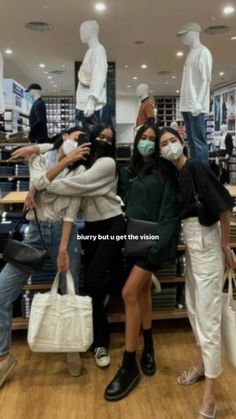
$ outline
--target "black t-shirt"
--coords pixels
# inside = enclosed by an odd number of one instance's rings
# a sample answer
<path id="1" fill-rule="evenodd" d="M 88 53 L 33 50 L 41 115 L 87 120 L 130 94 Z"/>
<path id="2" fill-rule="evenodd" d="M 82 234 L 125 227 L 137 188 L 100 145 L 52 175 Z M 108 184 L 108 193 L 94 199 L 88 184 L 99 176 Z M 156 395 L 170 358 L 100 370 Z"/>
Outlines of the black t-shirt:
<path id="1" fill-rule="evenodd" d="M 179 189 L 177 198 L 178 202 L 179 211 L 181 219 L 185 219 L 191 217 L 197 217 L 198 215 L 194 194 L 197 193 L 201 202 L 203 203 L 206 209 L 212 216 L 212 224 L 218 220 L 221 213 L 227 210 L 231 210 L 234 205 L 234 201 L 226 188 L 220 183 L 215 175 L 208 166 L 197 160 L 187 160 L 181 171 L 179 173 L 178 177 Z"/>

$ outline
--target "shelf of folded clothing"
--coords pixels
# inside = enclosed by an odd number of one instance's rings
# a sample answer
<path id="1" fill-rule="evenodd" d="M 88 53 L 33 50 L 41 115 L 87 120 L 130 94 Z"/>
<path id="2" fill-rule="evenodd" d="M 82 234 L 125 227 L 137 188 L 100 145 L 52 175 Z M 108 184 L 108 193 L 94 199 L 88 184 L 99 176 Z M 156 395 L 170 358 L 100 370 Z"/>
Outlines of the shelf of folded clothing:
<path id="1" fill-rule="evenodd" d="M 13 204 L 24 203 L 26 198 L 27 192 L 24 191 L 18 192 L 13 191 L 15 192 L 10 192 L 5 196 L 1 199 L 0 200 L 0 204 Z"/>
<path id="2" fill-rule="evenodd" d="M 28 319 L 26 319 L 22 317 L 15 317 L 14 319 L 13 317 L 12 324 L 12 330 L 20 330 L 27 329 L 28 327 Z"/>

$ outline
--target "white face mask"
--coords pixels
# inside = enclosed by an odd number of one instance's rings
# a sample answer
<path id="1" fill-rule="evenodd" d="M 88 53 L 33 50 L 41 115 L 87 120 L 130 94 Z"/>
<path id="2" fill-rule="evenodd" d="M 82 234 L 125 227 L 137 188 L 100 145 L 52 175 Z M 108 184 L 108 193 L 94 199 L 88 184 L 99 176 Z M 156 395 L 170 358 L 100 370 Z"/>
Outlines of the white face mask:
<path id="1" fill-rule="evenodd" d="M 183 151 L 183 145 L 179 142 L 175 142 L 177 143 L 170 143 L 165 146 L 161 149 L 161 156 L 165 159 L 170 161 L 175 160 L 176 160 L 182 155 Z"/>
<path id="2" fill-rule="evenodd" d="M 64 141 L 62 145 L 62 149 L 64 154 L 65 155 L 67 156 L 68 154 L 76 149 L 78 144 L 76 143 L 78 142 L 69 139 L 65 141 Z"/>

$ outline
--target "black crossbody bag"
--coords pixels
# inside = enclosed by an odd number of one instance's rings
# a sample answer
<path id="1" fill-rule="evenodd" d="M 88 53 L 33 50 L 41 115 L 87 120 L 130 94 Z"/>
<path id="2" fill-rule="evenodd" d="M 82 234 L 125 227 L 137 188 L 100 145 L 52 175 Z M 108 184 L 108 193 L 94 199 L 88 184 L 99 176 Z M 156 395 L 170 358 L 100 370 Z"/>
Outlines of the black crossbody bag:
<path id="1" fill-rule="evenodd" d="M 192 181 L 194 198 L 195 206 L 196 206 L 199 223 L 204 226 L 209 226 L 214 224 L 220 219 L 214 215 L 210 208 L 210 205 L 207 204 L 204 199 L 200 196 L 198 192 L 197 183 L 194 172 L 192 170 Z"/>
<path id="2" fill-rule="evenodd" d="M 135 219 L 129 218 L 127 221 L 126 237 L 125 244 L 125 255 L 131 257 L 147 257 L 148 253 L 150 249 L 155 243 L 155 239 L 148 239 L 143 237 L 150 236 L 156 236 L 158 235 L 157 231 L 158 223 L 149 221 Z"/>
<path id="3" fill-rule="evenodd" d="M 48 257 L 48 253 L 41 231 L 36 211 L 37 210 L 33 209 L 35 217 L 36 224 L 39 232 L 43 247 L 43 250 L 40 250 L 33 247 L 20 241 L 15 238 L 19 236 L 19 229 L 23 222 L 28 211 L 25 212 L 21 220 L 17 224 L 14 229 L 10 234 L 10 237 L 6 241 L 3 248 L 3 256 L 4 260 L 19 269 L 30 274 L 35 272 L 41 270 L 46 261 Z"/>

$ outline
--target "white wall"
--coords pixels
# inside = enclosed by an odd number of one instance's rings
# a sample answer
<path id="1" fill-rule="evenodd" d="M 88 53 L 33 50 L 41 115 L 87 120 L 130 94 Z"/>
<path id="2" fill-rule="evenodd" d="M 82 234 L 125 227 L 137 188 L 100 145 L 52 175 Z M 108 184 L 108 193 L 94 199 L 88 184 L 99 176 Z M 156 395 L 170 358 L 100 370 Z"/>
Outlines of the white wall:
<path id="1" fill-rule="evenodd" d="M 117 136 L 117 143 L 128 143 L 133 142 L 134 138 L 134 131 L 139 105 L 139 99 L 135 96 L 117 96 L 116 108 Z"/>

